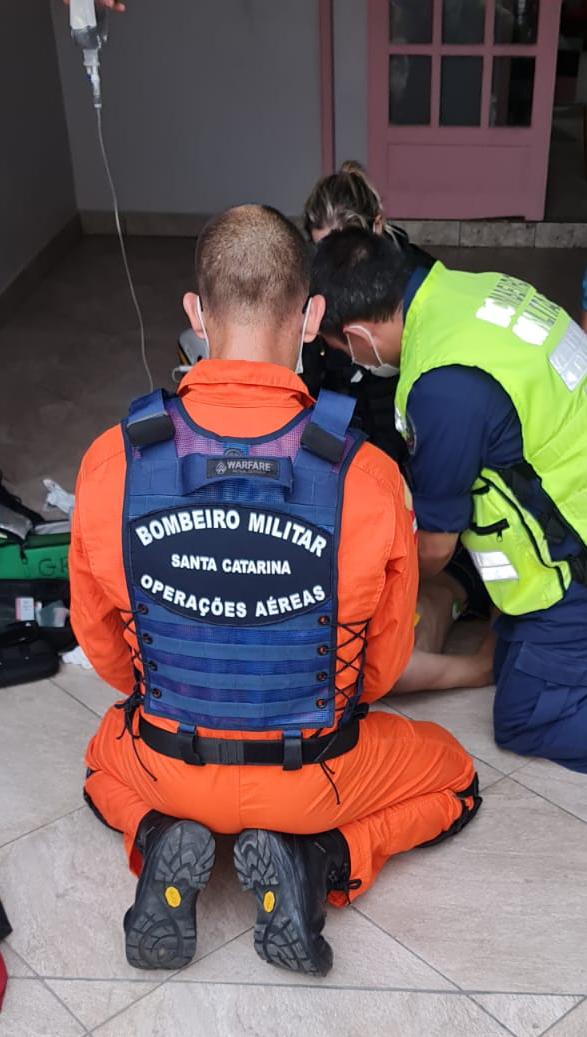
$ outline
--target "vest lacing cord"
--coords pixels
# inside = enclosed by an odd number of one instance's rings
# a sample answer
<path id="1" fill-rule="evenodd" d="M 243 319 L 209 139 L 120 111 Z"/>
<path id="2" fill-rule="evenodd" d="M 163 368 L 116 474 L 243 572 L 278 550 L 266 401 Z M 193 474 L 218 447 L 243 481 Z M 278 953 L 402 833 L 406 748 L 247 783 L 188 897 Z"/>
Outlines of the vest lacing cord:
<path id="1" fill-rule="evenodd" d="M 144 697 L 141 691 L 141 679 L 136 663 L 141 660 L 140 654 L 136 649 L 129 645 L 131 660 L 134 669 L 136 680 L 131 694 L 124 701 L 115 703 L 115 708 L 124 711 L 123 729 L 116 740 L 121 740 L 125 733 L 129 734 L 136 759 L 144 771 L 156 782 L 157 778 L 143 762 L 138 752 L 136 742 L 141 740 L 140 735 L 135 735 L 133 731 L 133 722 L 136 711 L 143 702 Z M 129 630 L 137 638 L 136 628 L 131 625 L 135 623 L 135 616 L 133 611 L 121 610 L 121 619 L 124 611 L 130 617 L 122 622 L 124 631 Z"/>
<path id="2" fill-rule="evenodd" d="M 335 649 L 335 665 L 340 666 L 335 673 L 335 685 L 334 694 L 330 697 L 335 699 L 337 695 L 341 695 L 345 701 L 344 705 L 337 707 L 336 711 L 340 713 L 339 724 L 350 718 L 357 704 L 362 690 L 361 683 L 366 647 L 366 639 L 369 620 L 363 620 L 350 623 L 343 623 L 339 621 L 338 626 L 351 635 Z M 339 654 L 341 650 L 352 644 L 355 640 L 359 642 L 358 650 L 352 658 L 346 660 Z M 351 683 L 343 687 L 339 687 L 339 680 L 347 671 L 351 671 Z M 353 689 L 349 694 L 348 688 Z"/>
<path id="3" fill-rule="evenodd" d="M 340 664 L 340 669 L 336 669 L 334 694 L 330 696 L 330 700 L 341 694 L 345 701 L 344 705 L 337 707 L 336 711 L 341 714 L 337 725 L 323 752 L 326 753 L 337 736 L 339 727 L 343 720 L 346 713 L 363 716 L 367 714 L 357 710 L 358 701 L 361 691 L 360 684 L 366 647 L 366 637 L 369 620 L 346 623 L 339 622 L 338 626 L 349 634 L 349 637 L 334 649 L 336 665 Z M 318 759 L 319 766 L 332 788 L 335 795 L 337 807 L 341 802 L 340 795 L 333 776 L 336 772 L 323 760 Z M 358 639 L 360 645 L 355 655 L 348 661 L 339 655 L 340 650 L 350 645 Z M 338 687 L 339 676 L 349 670 L 352 672 L 352 683 L 344 688 Z M 348 687 L 354 689 L 352 693 L 347 692 Z M 323 729 L 319 729 L 316 733 L 318 737 Z M 355 888 L 351 884 L 350 889 Z M 346 892 L 346 888 L 341 891 Z"/>
<path id="4" fill-rule="evenodd" d="M 134 716 L 143 701 L 143 697 L 140 687 L 140 682 L 138 681 L 134 686 L 133 691 L 124 701 L 115 703 L 115 708 L 124 711 L 124 719 L 122 731 L 118 736 L 116 740 L 121 740 L 126 732 L 130 735 L 132 745 L 134 753 L 138 762 L 144 771 L 156 782 L 158 779 L 143 762 L 138 752 L 136 742 L 141 740 L 140 735 L 134 734 L 133 729 Z"/>
<path id="5" fill-rule="evenodd" d="M 136 625 L 136 618 L 134 610 L 120 610 L 120 614 L 123 626 L 123 632 L 129 631 L 135 637 L 138 645 L 139 640 Z M 130 645 L 128 645 L 131 656 L 131 661 L 138 681 L 137 662 L 142 662 L 140 651 Z M 125 614 L 130 618 L 122 619 Z"/>

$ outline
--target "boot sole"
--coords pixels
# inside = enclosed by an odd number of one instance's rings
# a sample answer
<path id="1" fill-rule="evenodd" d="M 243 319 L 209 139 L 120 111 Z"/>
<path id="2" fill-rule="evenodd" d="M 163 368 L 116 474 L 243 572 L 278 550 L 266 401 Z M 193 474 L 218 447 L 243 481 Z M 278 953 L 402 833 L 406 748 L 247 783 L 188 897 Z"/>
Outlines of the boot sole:
<path id="1" fill-rule="evenodd" d="M 263 830 L 246 830 L 239 835 L 234 847 L 234 860 L 236 872 L 243 890 L 253 892 L 257 900 L 257 916 L 254 934 L 254 946 L 258 955 L 269 963 L 288 970 L 311 975 L 325 976 L 330 971 L 333 961 L 332 949 L 320 934 L 312 932 L 307 918 L 306 899 L 303 879 L 299 874 L 294 856 L 278 834 Z"/>
<path id="2" fill-rule="evenodd" d="M 197 938 L 196 921 L 196 902 L 199 892 L 205 888 L 214 865 L 215 843 L 212 834 L 196 822 L 180 820 L 165 832 L 147 859 L 138 882 L 135 903 L 125 916 L 126 956 L 130 966 L 142 969 L 178 969 L 189 963 L 195 955 Z"/>

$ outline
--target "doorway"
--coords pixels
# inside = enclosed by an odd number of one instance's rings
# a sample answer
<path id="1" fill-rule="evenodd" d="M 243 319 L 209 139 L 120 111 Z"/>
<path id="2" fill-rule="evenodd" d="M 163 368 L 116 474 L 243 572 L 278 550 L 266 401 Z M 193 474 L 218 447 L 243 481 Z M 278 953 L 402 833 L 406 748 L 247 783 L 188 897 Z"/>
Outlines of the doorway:
<path id="1" fill-rule="evenodd" d="M 368 0 L 369 82 L 369 165 L 376 182 L 382 185 L 385 204 L 398 218 L 465 219 L 517 216 L 530 220 L 542 220 L 544 209 L 561 0 L 417 0 Z"/>
<path id="2" fill-rule="evenodd" d="M 563 0 L 559 35 L 546 205 L 546 219 L 553 222 L 587 223 L 587 0 Z"/>

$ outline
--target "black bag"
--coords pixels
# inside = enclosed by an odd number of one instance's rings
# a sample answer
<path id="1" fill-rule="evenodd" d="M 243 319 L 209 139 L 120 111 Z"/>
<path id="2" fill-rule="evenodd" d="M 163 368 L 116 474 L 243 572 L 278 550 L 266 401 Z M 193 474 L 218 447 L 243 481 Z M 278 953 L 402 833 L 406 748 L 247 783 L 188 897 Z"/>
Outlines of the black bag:
<path id="1" fill-rule="evenodd" d="M 11 927 L 9 922 L 1 900 L 0 901 L 0 942 L 4 939 L 8 937 L 12 931 L 12 927 Z"/>
<path id="2" fill-rule="evenodd" d="M 69 588 L 67 564 L 67 553 L 70 539 L 69 528 L 62 529 L 63 523 L 46 523 L 40 514 L 28 508 L 3 485 L 0 471 L 0 687 L 22 684 L 53 676 L 59 669 L 59 653 L 73 648 L 76 642 L 69 620 L 62 627 L 40 626 L 33 621 L 18 621 L 17 599 L 27 599 L 42 606 L 60 602 L 69 608 Z"/>
<path id="3" fill-rule="evenodd" d="M 0 903 L 0 942 L 8 936 L 12 931 L 11 927 L 5 912 L 1 900 Z M 0 955 L 0 1011 L 1 1011 L 8 977 L 6 967 L 1 954 Z"/>
<path id="4" fill-rule="evenodd" d="M 70 590 L 68 581 L 52 580 L 13 581 L 0 579 L 0 616 L 8 614 L 10 618 L 4 621 L 0 617 L 0 639 L 3 632 L 11 627 L 15 627 L 14 603 L 18 597 L 30 597 L 44 605 L 54 601 L 61 600 L 68 608 L 70 603 Z M 77 643 L 69 619 L 63 627 L 35 626 L 39 635 L 59 652 L 64 652 L 73 649 Z"/>
<path id="5" fill-rule="evenodd" d="M 37 624 L 33 622 L 11 624 L 0 633 L 0 688 L 36 681 L 53 676 L 59 670 L 59 656 L 57 650 L 45 639 L 40 636 L 40 630 Z"/>

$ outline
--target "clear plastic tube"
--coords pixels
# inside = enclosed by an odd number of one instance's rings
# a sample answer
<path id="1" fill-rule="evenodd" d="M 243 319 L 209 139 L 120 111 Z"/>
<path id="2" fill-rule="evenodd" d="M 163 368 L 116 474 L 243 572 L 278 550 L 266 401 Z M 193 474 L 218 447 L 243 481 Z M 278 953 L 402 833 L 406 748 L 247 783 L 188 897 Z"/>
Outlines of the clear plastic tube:
<path id="1" fill-rule="evenodd" d="M 154 385 L 152 374 L 147 357 L 145 329 L 143 317 L 137 296 L 128 260 L 127 253 L 121 226 L 118 200 L 104 141 L 102 123 L 102 113 L 101 108 L 95 108 L 96 114 L 99 145 L 112 197 L 115 222 L 124 267 L 133 304 L 138 318 L 140 333 L 140 349 L 142 363 L 148 379 L 149 391 L 153 391 Z"/>

